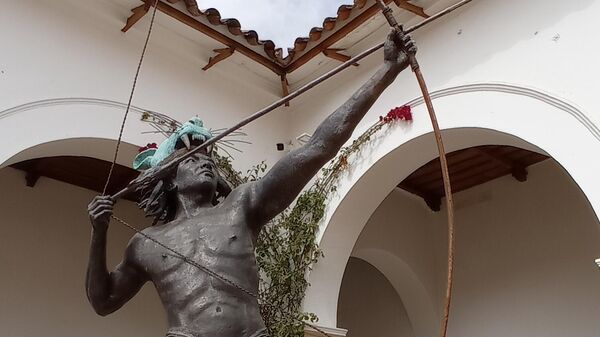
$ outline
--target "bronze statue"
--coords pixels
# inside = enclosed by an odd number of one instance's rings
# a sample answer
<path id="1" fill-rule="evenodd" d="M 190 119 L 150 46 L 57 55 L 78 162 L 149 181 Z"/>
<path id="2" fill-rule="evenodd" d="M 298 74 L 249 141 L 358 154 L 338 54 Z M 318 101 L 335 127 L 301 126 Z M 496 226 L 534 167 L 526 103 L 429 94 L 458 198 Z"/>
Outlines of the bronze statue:
<path id="1" fill-rule="evenodd" d="M 408 64 L 408 53 L 415 53 L 416 49 L 411 39 L 394 29 L 388 36 L 384 51 L 384 65 L 345 103 L 321 123 L 308 143 L 286 155 L 273 166 L 261 180 L 243 185 L 231 191 L 224 186 L 211 157 L 205 154 L 197 154 L 180 163 L 173 175 L 156 183 L 140 203 L 147 215 L 160 217 L 165 223 L 147 228 L 142 232 L 253 293 L 257 294 L 259 280 L 254 253 L 254 245 L 262 227 L 291 203 L 320 168 L 335 156 L 340 147 L 348 140 L 356 126 L 379 96 Z M 98 314 L 107 315 L 117 310 L 136 294 L 145 282 L 150 281 L 155 285 L 167 314 L 169 330 L 166 336 L 193 337 L 253 337 L 268 336 L 256 298 L 233 286 L 204 272 L 139 234 L 134 235 L 126 249 L 124 259 L 113 272 L 108 272 L 106 264 L 106 243 L 108 226 L 114 203 L 109 197 L 97 196 L 89 205 L 88 209 L 93 229 L 86 283 L 88 299 Z M 216 203 L 217 190 L 224 199 Z M 182 147 L 174 155 L 186 150 Z"/>

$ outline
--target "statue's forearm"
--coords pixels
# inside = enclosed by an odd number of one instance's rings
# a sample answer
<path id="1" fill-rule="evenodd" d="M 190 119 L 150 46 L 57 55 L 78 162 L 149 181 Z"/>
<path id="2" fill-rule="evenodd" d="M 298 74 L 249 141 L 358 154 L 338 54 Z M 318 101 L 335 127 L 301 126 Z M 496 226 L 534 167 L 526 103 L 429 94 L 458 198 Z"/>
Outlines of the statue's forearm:
<path id="1" fill-rule="evenodd" d="M 284 209 L 293 201 L 307 183 L 327 161 L 333 158 L 341 147 L 350 137 L 356 126 L 383 91 L 392 83 L 400 70 L 399 66 L 386 62 L 371 78 L 356 91 L 352 97 L 321 123 L 307 144 L 302 147 L 292 151 L 276 163 L 263 179 L 253 185 L 253 190 L 250 208 L 254 210 L 256 222 L 262 226 Z M 280 187 L 285 184 L 285 188 Z"/>
<path id="2" fill-rule="evenodd" d="M 311 140 L 320 147 L 326 149 L 330 157 L 334 156 L 342 145 L 348 140 L 357 125 L 384 90 L 391 84 L 399 73 L 399 69 L 396 64 L 385 62 L 383 66 L 364 84 L 341 106 L 332 114 L 322 122 L 315 132 Z"/>
<path id="3" fill-rule="evenodd" d="M 87 273 L 86 276 L 86 290 L 89 301 L 96 311 L 100 313 L 110 296 L 110 275 L 107 269 L 106 262 L 106 255 L 107 233 L 105 229 L 99 230 L 93 229 L 90 250 Z"/>

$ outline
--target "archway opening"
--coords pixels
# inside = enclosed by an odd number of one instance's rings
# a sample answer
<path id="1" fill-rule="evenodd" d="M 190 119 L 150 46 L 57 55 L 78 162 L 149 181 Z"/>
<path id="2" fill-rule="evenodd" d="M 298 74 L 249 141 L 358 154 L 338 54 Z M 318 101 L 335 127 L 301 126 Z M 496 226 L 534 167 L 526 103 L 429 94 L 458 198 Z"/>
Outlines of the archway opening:
<path id="1" fill-rule="evenodd" d="M 79 138 L 43 144 L 20 153 L 11 160 L 11 165 L 0 169 L 0 202 L 3 219 L 0 229 L 0 263 L 2 271 L 0 286 L 3 291 L 0 297 L 0 325 L 8 336 L 42 335 L 64 336 L 151 335 L 157 331 L 164 331 L 166 324 L 160 301 L 150 285 L 144 286 L 140 294 L 124 306 L 119 313 L 100 320 L 87 301 L 85 293 L 85 274 L 90 243 L 91 226 L 87 215 L 87 205 L 103 186 L 111 163 L 106 159 L 114 149 L 115 141 L 90 138 Z M 107 268 L 111 269 L 122 260 L 125 247 L 133 232 L 113 222 L 109 225 L 107 253 Z M 150 222 L 131 200 L 118 200 L 114 213 L 139 228 L 147 227 Z M 136 174 L 125 167 L 137 150 L 135 146 L 123 142 L 119 168 L 114 178 L 113 190 Z"/>
<path id="2" fill-rule="evenodd" d="M 455 188 L 457 250 L 453 299 L 449 335 L 472 337 L 507 335 L 554 336 L 558 337 L 575 333 L 579 336 L 596 336 L 595 318 L 600 312 L 597 305 L 600 301 L 600 275 L 593 261 L 599 255 L 600 224 L 586 197 L 564 168 L 555 160 L 528 144 L 522 147 L 515 141 L 509 146 L 496 144 L 463 147 L 448 154 Z M 434 159 L 405 176 L 370 215 L 352 249 L 348 270 L 356 257 L 362 259 L 377 268 L 395 289 L 396 296 L 390 296 L 405 308 L 415 336 L 427 336 L 437 331 L 444 296 L 446 271 L 446 216 L 444 208 L 430 198 L 441 185 L 430 167 L 440 164 Z M 349 318 L 342 307 L 374 292 L 367 287 L 353 292 L 345 291 L 345 283 L 351 282 L 346 271 L 343 278 L 338 305 L 338 326 L 342 328 Z M 355 319 L 348 324 L 350 337 L 368 336 L 362 332 L 375 319 L 366 312 L 361 320 Z M 364 271 L 357 279 L 369 277 L 369 271 Z M 404 336 L 397 332 L 389 336 Z M 380 331 L 372 330 L 371 335 Z"/>
<path id="3" fill-rule="evenodd" d="M 393 336 L 414 337 L 414 332 L 402 300 L 386 277 L 375 267 L 364 260 L 352 257 L 348 262 L 344 275 L 338 303 L 338 325 L 348 330 L 347 337 L 364 336 Z"/>

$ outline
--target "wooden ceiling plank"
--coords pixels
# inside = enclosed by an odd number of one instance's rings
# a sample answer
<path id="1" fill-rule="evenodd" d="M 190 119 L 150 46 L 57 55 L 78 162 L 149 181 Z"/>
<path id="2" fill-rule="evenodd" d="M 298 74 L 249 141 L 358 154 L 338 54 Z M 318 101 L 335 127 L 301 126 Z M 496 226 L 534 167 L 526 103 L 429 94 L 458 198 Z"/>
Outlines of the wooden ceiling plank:
<path id="1" fill-rule="evenodd" d="M 490 162 L 484 158 L 478 157 L 474 157 L 472 158 L 463 160 L 458 163 L 449 164 L 449 173 L 451 177 L 457 175 L 462 174 L 466 172 L 472 172 L 473 168 L 478 169 L 483 166 L 484 166 Z M 427 185 L 435 181 L 441 180 L 442 178 L 441 170 L 439 164 L 439 158 L 437 161 L 437 170 L 426 175 L 421 176 L 418 181 L 415 181 L 415 184 L 423 185 Z"/>
<path id="2" fill-rule="evenodd" d="M 509 175 L 511 173 L 507 169 L 502 167 L 496 166 L 497 167 L 485 171 L 479 174 L 470 176 L 464 176 L 456 179 L 453 186 L 457 186 L 457 192 L 469 189 L 475 186 L 486 183 L 493 180 Z"/>
<path id="3" fill-rule="evenodd" d="M 526 182 L 528 174 L 527 169 L 516 161 L 507 160 L 506 158 L 500 155 L 495 154 L 485 147 L 480 147 L 476 149 L 483 155 L 498 163 L 500 165 L 510 170 L 512 175 L 517 181 L 522 182 Z"/>
<path id="4" fill-rule="evenodd" d="M 407 177 L 410 179 L 413 179 L 419 177 L 421 177 L 435 173 L 439 174 L 441 176 L 439 157 L 430 161 Z M 448 165 L 456 165 L 462 162 L 470 160 L 478 156 L 468 149 L 464 149 L 449 153 L 447 156 Z"/>
<path id="5" fill-rule="evenodd" d="M 450 181 L 453 188 L 455 184 L 465 177 L 480 174 L 492 169 L 497 166 L 497 164 L 489 161 L 487 161 L 480 165 L 462 167 L 454 170 L 450 166 Z M 436 188 L 440 186 L 441 177 L 438 179 L 432 179 L 420 185 L 423 190 L 429 191 Z"/>
<path id="6" fill-rule="evenodd" d="M 501 177 L 511 174 L 519 181 L 525 181 L 527 177 L 527 167 L 550 157 L 524 149 L 502 145 L 487 145 L 458 150 L 448 154 L 450 176 L 453 192 L 459 192 Z M 418 168 L 397 186 L 425 199 L 429 196 L 428 206 L 432 202 L 431 196 L 444 195 L 442 178 L 439 168 L 439 157 Z M 515 158 L 519 159 L 518 165 L 514 165 Z"/>

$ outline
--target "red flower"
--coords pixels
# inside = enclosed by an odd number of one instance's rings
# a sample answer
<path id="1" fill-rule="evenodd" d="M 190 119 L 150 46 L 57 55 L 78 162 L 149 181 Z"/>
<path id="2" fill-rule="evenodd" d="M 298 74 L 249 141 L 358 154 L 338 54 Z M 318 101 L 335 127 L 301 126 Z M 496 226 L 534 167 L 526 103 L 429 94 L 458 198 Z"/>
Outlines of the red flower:
<path id="1" fill-rule="evenodd" d="M 397 120 L 412 121 L 413 119 L 411 111 L 411 107 L 407 105 L 403 105 L 405 106 L 398 107 L 391 109 L 385 117 L 380 117 L 380 121 L 385 122 L 383 123 L 388 123 L 392 121 Z"/>
<path id="2" fill-rule="evenodd" d="M 141 153 L 142 152 L 149 149 L 157 149 L 158 147 L 156 143 L 148 143 L 146 146 L 142 147 L 139 148 L 138 151 L 139 152 Z"/>

